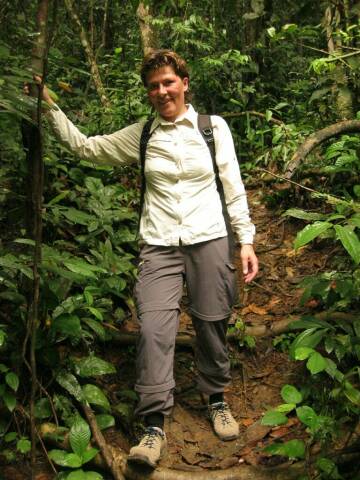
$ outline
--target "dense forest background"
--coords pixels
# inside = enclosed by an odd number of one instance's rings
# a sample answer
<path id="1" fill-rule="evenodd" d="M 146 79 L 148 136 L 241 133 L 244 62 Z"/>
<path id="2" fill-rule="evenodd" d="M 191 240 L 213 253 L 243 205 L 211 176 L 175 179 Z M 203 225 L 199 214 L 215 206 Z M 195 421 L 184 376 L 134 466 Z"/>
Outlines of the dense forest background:
<path id="1" fill-rule="evenodd" d="M 317 313 L 340 313 L 330 321 L 313 315 L 313 310 L 297 324 L 283 344 L 294 361 L 303 361 L 318 387 L 304 391 L 288 385 L 283 392 L 284 405 L 264 418 L 265 423 L 279 425 L 287 422 L 286 412 L 294 412 L 307 429 L 309 437 L 289 444 L 276 444 L 270 453 L 308 461 L 307 478 L 339 479 L 356 477 L 342 470 L 335 456 L 319 453 L 314 461 L 309 452 L 314 440 L 329 446 L 342 426 L 357 433 L 360 403 L 360 322 L 358 313 L 360 288 L 360 159 L 360 2 L 353 0 L 208 0 L 98 1 L 4 0 L 0 6 L 0 318 L 0 450 L 5 462 L 32 460 L 33 473 L 36 455 L 43 442 L 40 425 L 48 420 L 70 432 L 70 450 L 54 450 L 49 459 L 58 469 L 65 468 L 58 478 L 94 480 L 102 476 L 85 465 L 98 451 L 88 446 L 94 419 L 91 407 L 97 411 L 97 424 L 102 430 L 114 424 L 110 403 L 95 378 L 114 373 L 116 367 L 97 354 L 128 317 L 135 316 L 132 289 L 136 277 L 138 182 L 137 167 L 119 169 L 95 166 L 77 158 L 56 142 L 44 119 L 47 110 L 38 103 L 38 87 L 33 87 L 32 96 L 23 95 L 23 85 L 32 81 L 34 72 L 43 76 L 58 104 L 86 135 L 109 133 L 145 118 L 151 113 L 138 71 L 144 53 L 151 47 L 172 48 L 188 60 L 193 105 L 200 111 L 224 116 L 232 129 L 243 177 L 248 185 L 260 184 L 264 192 L 262 201 L 295 222 L 299 231 L 293 248 L 307 248 L 310 243 L 335 249 L 326 270 L 302 280 L 302 304 L 312 301 Z M 348 454 L 359 454 L 359 440 Z"/>

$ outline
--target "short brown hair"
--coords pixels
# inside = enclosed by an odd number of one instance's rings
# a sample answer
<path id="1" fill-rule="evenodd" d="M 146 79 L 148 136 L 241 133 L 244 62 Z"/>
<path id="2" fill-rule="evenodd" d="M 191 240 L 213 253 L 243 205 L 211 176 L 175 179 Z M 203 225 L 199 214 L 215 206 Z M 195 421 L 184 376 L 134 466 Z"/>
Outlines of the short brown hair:
<path id="1" fill-rule="evenodd" d="M 162 67 L 167 66 L 172 67 L 176 75 L 183 79 L 185 77 L 189 78 L 189 73 L 187 68 L 186 61 L 175 52 L 171 50 L 163 49 L 159 49 L 155 50 L 152 50 L 144 57 L 141 68 L 141 78 L 143 83 L 146 88 L 147 86 L 147 78 L 150 72 L 154 71 Z"/>

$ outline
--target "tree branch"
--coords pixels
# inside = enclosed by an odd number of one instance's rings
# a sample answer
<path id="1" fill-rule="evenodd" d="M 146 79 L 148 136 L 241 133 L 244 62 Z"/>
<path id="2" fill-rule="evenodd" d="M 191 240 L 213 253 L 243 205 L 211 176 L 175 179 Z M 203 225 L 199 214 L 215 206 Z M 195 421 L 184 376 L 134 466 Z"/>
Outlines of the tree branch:
<path id="1" fill-rule="evenodd" d="M 343 133 L 356 133 L 360 132 L 360 120 L 346 120 L 331 125 L 316 132 L 306 139 L 293 155 L 284 175 L 288 179 L 292 177 L 296 169 L 314 149 L 328 139 Z"/>

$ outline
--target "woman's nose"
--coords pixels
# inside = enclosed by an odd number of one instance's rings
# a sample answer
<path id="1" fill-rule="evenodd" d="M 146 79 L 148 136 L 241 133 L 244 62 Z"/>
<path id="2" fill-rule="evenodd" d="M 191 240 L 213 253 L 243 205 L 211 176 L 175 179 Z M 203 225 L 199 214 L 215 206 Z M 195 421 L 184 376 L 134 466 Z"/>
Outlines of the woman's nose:
<path id="1" fill-rule="evenodd" d="M 166 87 L 162 84 L 160 84 L 158 89 L 158 93 L 161 95 L 163 95 L 167 93 Z"/>

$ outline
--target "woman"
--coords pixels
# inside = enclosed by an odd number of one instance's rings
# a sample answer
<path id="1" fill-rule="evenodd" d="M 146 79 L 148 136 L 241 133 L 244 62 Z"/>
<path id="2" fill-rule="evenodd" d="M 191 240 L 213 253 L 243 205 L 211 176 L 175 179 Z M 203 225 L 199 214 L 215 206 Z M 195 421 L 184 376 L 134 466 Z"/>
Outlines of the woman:
<path id="1" fill-rule="evenodd" d="M 209 397 L 209 417 L 215 432 L 223 441 L 239 437 L 239 427 L 223 397 L 224 387 L 230 382 L 230 366 L 226 344 L 226 328 L 237 293 L 236 274 L 210 152 L 198 128 L 198 113 L 184 100 L 189 90 L 189 75 L 185 61 L 172 50 L 156 50 L 147 55 L 142 64 L 141 76 L 151 104 L 156 112 L 146 149 L 145 168 L 146 187 L 140 225 L 140 250 L 139 272 L 135 293 L 140 329 L 140 335 L 137 352 L 137 378 L 135 389 L 139 395 L 138 414 L 144 417 L 146 432 L 139 444 L 131 449 L 128 460 L 155 467 L 166 446 L 166 436 L 163 430 L 165 415 L 169 415 L 173 404 L 173 363 L 175 340 L 179 319 L 183 283 L 186 283 L 193 324 L 197 338 L 196 358 L 198 371 L 198 388 Z M 230 131 L 225 121 L 221 117 L 211 116 L 215 145 L 217 166 L 233 231 L 241 247 L 241 257 L 244 279 L 247 284 L 257 275 L 258 263 L 252 245 L 255 228 L 250 221 L 246 197 Z M 53 107 L 47 115 L 59 140 L 79 156 L 102 164 L 121 165 L 138 162 L 140 155 L 140 140 L 144 123 L 136 123 L 112 134 L 86 138 L 67 118 L 51 99 L 45 87 L 43 97 Z"/>

